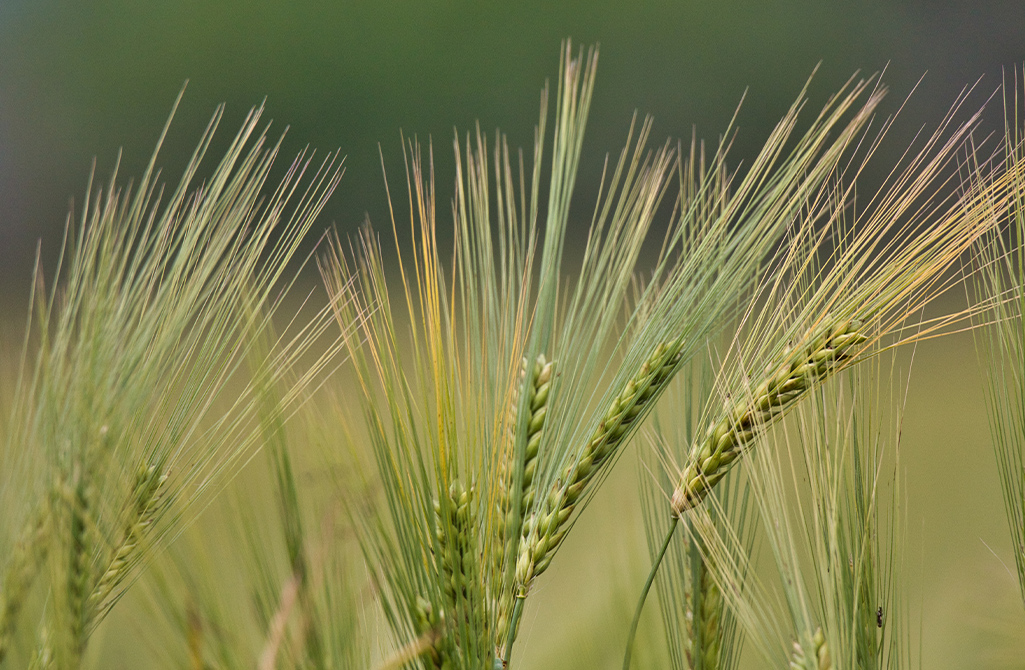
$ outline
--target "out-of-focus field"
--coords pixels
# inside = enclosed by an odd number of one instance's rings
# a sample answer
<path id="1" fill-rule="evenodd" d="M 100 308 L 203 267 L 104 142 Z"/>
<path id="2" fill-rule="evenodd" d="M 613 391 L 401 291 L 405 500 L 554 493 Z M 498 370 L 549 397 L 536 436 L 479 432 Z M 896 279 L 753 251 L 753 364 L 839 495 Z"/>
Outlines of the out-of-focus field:
<path id="1" fill-rule="evenodd" d="M 1025 621 L 1015 580 L 1008 567 L 1013 564 L 983 398 L 984 379 L 971 334 L 961 334 L 921 344 L 898 359 L 905 370 L 911 366 L 901 444 L 902 473 L 905 479 L 906 525 L 903 584 L 915 646 L 921 649 L 920 667 L 940 670 L 968 668 L 1020 668 L 1025 657 Z M 630 613 L 648 566 L 641 516 L 638 478 L 650 476 L 638 467 L 642 441 L 634 441 L 581 519 L 549 571 L 538 584 L 524 616 L 518 665 L 523 668 L 619 668 Z M 146 668 L 169 653 L 161 646 L 175 639 L 159 632 L 165 624 L 145 602 L 152 592 L 145 575 L 101 627 L 91 649 L 93 668 Z M 233 504 L 271 512 L 273 503 L 259 494 L 267 490 L 257 459 L 180 540 L 203 544 L 215 586 L 244 598 L 246 589 L 232 565 Z M 22 322 L 15 307 L 4 312 L 3 395 L 10 391 L 19 343 L 14 336 Z M 317 471 L 329 460 L 345 465 L 347 456 L 312 451 L 304 456 L 309 492 L 339 481 Z M 658 646 L 661 629 L 653 602 L 642 625 L 642 642 Z M 360 585 L 367 620 L 377 617 L 369 585 Z M 764 664 L 748 649 L 742 668 L 759 668 Z M 636 659 L 637 667 L 653 667 L 643 646 Z"/>

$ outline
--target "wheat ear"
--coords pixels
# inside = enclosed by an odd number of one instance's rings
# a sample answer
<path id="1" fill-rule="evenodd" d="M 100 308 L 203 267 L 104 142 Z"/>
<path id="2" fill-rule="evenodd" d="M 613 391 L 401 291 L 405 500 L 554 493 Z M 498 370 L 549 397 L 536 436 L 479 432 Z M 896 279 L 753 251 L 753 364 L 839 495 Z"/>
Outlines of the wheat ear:
<path id="1" fill-rule="evenodd" d="M 88 625 L 92 625 L 113 591 L 124 579 L 129 572 L 130 562 L 151 528 L 162 501 L 161 490 L 168 477 L 161 468 L 154 465 L 142 465 L 137 472 L 132 492 L 129 518 L 119 543 L 112 548 L 106 567 L 89 596 L 86 604 Z"/>
<path id="2" fill-rule="evenodd" d="M 830 655 L 828 643 L 820 626 L 812 636 L 810 646 L 808 650 L 796 640 L 793 645 L 794 651 L 789 666 L 792 670 L 832 670 L 833 666 Z"/>
<path id="3" fill-rule="evenodd" d="M 44 504 L 41 510 L 24 530 L 11 555 L 3 584 L 0 606 L 0 662 L 4 660 L 13 636 L 18 616 L 41 565 L 45 559 L 49 547 L 50 517 L 49 505 Z"/>
<path id="4" fill-rule="evenodd" d="M 746 447 L 753 442 L 756 435 L 792 407 L 814 387 L 836 371 L 840 363 L 851 357 L 856 347 L 867 340 L 859 322 L 853 320 L 821 328 L 818 335 L 809 338 L 806 345 L 794 351 L 785 352 L 783 361 L 777 366 L 770 365 L 765 378 L 751 394 L 728 406 L 721 418 L 710 425 L 704 438 L 694 446 L 671 499 L 672 513 L 677 516 L 701 503 L 715 485 L 723 478 Z"/>
<path id="5" fill-rule="evenodd" d="M 526 511 L 533 502 L 536 492 L 534 477 L 536 470 L 538 453 L 546 418 L 554 366 L 541 353 L 530 367 L 524 358 L 518 390 L 510 402 L 509 431 L 510 442 L 515 441 L 515 431 L 519 424 L 516 420 L 519 404 L 519 394 L 524 391 L 528 394 L 526 405 L 526 445 L 523 461 L 523 473 L 520 489 L 519 519 L 523 518 Z M 515 544 L 515 537 L 507 537 L 516 522 L 513 491 L 515 469 L 511 460 L 507 460 L 500 478 L 496 529 L 494 566 L 501 594 L 497 608 L 498 616 L 496 646 L 498 650 L 504 649 L 507 640 L 509 619 L 513 604 L 513 590 L 506 587 L 505 578 L 506 560 Z M 510 456 L 516 457 L 510 447 Z"/>
<path id="6" fill-rule="evenodd" d="M 604 462 L 614 455 L 635 420 L 661 388 L 669 381 L 679 362 L 683 339 L 677 339 L 657 346 L 635 375 L 615 398 L 575 461 L 564 469 L 561 477 L 539 510 L 524 520 L 516 567 L 517 596 L 525 597 L 532 581 L 548 567 L 569 528 L 568 521 L 585 490 Z"/>

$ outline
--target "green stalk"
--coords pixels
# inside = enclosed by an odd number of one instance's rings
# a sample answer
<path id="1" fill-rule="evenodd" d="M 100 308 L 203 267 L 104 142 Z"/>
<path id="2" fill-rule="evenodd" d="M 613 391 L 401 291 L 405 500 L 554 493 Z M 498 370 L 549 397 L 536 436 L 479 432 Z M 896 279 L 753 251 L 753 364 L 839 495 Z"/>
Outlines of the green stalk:
<path id="1" fill-rule="evenodd" d="M 515 634 L 522 611 L 523 604 L 526 596 L 518 594 L 515 599 L 504 653 L 503 667 L 508 668 L 511 657 L 511 652 L 513 644 L 515 640 Z"/>
<path id="2" fill-rule="evenodd" d="M 679 516 L 673 515 L 669 528 L 658 555 L 653 564 L 641 593 L 631 625 L 628 636 L 623 666 L 623 670 L 629 670 L 637 629 L 646 599 L 665 554 L 679 522 Z"/>

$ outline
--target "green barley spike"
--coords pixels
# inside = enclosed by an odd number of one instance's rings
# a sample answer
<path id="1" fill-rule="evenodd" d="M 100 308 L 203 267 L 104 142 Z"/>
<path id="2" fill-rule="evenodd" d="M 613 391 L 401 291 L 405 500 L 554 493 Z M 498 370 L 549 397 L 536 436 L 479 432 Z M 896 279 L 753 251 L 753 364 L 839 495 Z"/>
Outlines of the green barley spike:
<path id="1" fill-rule="evenodd" d="M 722 623 L 723 601 L 721 593 L 709 570 L 707 559 L 698 548 L 693 539 L 685 537 L 685 545 L 688 558 L 686 565 L 684 594 L 686 610 L 683 620 L 685 640 L 683 647 L 688 670 L 719 670 L 722 641 Z"/>
<path id="2" fill-rule="evenodd" d="M 427 640 L 422 656 L 426 667 L 432 670 L 440 670 L 443 666 L 442 650 L 445 645 L 441 631 L 444 623 L 441 617 L 435 613 L 433 606 L 429 601 L 421 596 L 417 596 L 410 608 L 415 632 L 418 636 Z"/>
<path id="3" fill-rule="evenodd" d="M 68 664 L 77 666 L 85 649 L 88 624 L 85 606 L 89 594 L 93 575 L 90 563 L 89 513 L 90 509 L 86 478 L 79 475 L 73 491 L 68 492 L 69 516 L 69 533 L 67 575 L 69 630 Z"/>
<path id="4" fill-rule="evenodd" d="M 637 417 L 646 409 L 649 402 L 669 381 L 679 362 L 682 338 L 658 345 L 636 374 L 613 401 L 591 437 L 585 444 L 578 458 L 563 471 L 560 483 L 551 492 L 538 511 L 524 520 L 516 567 L 516 579 L 518 595 L 525 596 L 531 582 L 547 568 L 569 528 L 568 521 L 578 501 L 603 463 L 613 456 Z"/>
<path id="5" fill-rule="evenodd" d="M 111 594 L 127 575 L 133 555 L 137 553 L 140 543 L 144 541 L 149 533 L 161 502 L 160 491 L 168 476 L 154 465 L 142 465 L 136 475 L 136 481 L 132 490 L 130 516 L 127 524 L 123 531 L 121 540 L 112 550 L 106 567 L 89 597 L 86 605 L 90 619 L 95 619 Z"/>
<path id="6" fill-rule="evenodd" d="M 704 438 L 694 444 L 688 463 L 682 473 L 671 502 L 673 513 L 677 516 L 701 503 L 715 485 L 723 478 L 746 447 L 751 444 L 758 433 L 773 423 L 817 385 L 833 374 L 841 363 L 853 355 L 857 347 L 867 340 L 859 321 L 847 321 L 835 326 L 829 324 L 799 349 L 785 352 L 780 365 L 768 367 L 766 376 L 753 392 L 727 408 L 719 420 L 710 425 Z"/>
<path id="7" fill-rule="evenodd" d="M 462 654 L 462 642 L 459 638 L 459 630 L 462 623 L 456 617 L 469 615 L 479 608 L 473 583 L 478 578 L 476 560 L 476 543 L 474 539 L 473 488 L 467 489 L 459 480 L 454 480 L 449 487 L 447 505 L 443 506 L 439 500 L 434 502 L 435 511 L 438 515 L 434 551 L 440 566 L 444 607 L 429 627 L 438 636 L 432 648 L 439 668 L 457 667 Z"/>
<path id="8" fill-rule="evenodd" d="M 722 611 L 723 603 L 720 591 L 712 578 L 707 566 L 702 562 L 698 584 L 700 591 L 698 618 L 694 625 L 699 632 L 699 638 L 692 640 L 695 644 L 694 655 L 701 658 L 699 670 L 718 670 L 720 664 Z"/>
<path id="9" fill-rule="evenodd" d="M 519 404 L 519 392 L 527 391 L 526 444 L 520 500 L 520 519 L 524 518 L 524 514 L 534 500 L 536 489 L 534 478 L 536 472 L 537 458 L 547 413 L 554 367 L 541 353 L 530 368 L 528 381 L 528 363 L 524 358 L 517 394 L 511 399 L 509 422 L 510 441 L 514 441 L 517 426 L 516 415 Z M 499 590 L 501 594 L 497 608 L 498 614 L 496 648 L 504 649 L 508 632 L 509 618 L 513 603 L 513 590 L 504 585 L 505 563 L 509 548 L 514 544 L 506 535 L 513 522 L 514 512 L 511 508 L 514 498 L 511 494 L 512 479 L 515 469 L 508 461 L 500 479 L 494 558 L 495 573 L 499 581 Z M 515 456 L 510 448 L 510 456 Z"/>

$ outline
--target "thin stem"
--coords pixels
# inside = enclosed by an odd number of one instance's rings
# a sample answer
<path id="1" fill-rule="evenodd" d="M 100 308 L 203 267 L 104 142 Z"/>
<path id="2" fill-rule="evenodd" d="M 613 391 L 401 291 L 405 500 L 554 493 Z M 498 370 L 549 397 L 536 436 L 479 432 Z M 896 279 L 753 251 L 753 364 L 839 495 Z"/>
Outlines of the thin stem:
<path id="1" fill-rule="evenodd" d="M 514 606 L 511 618 L 504 656 L 503 667 L 508 668 L 509 663 L 511 656 L 511 650 L 514 642 L 515 634 L 522 611 L 523 603 L 525 600 L 525 595 L 518 595 L 515 597 Z"/>
<path id="2" fill-rule="evenodd" d="M 623 670 L 629 670 L 637 629 L 646 599 L 665 554 L 679 522 L 679 516 L 674 515 L 658 555 L 655 560 L 650 571 L 640 596 L 629 632 L 624 659 Z"/>

